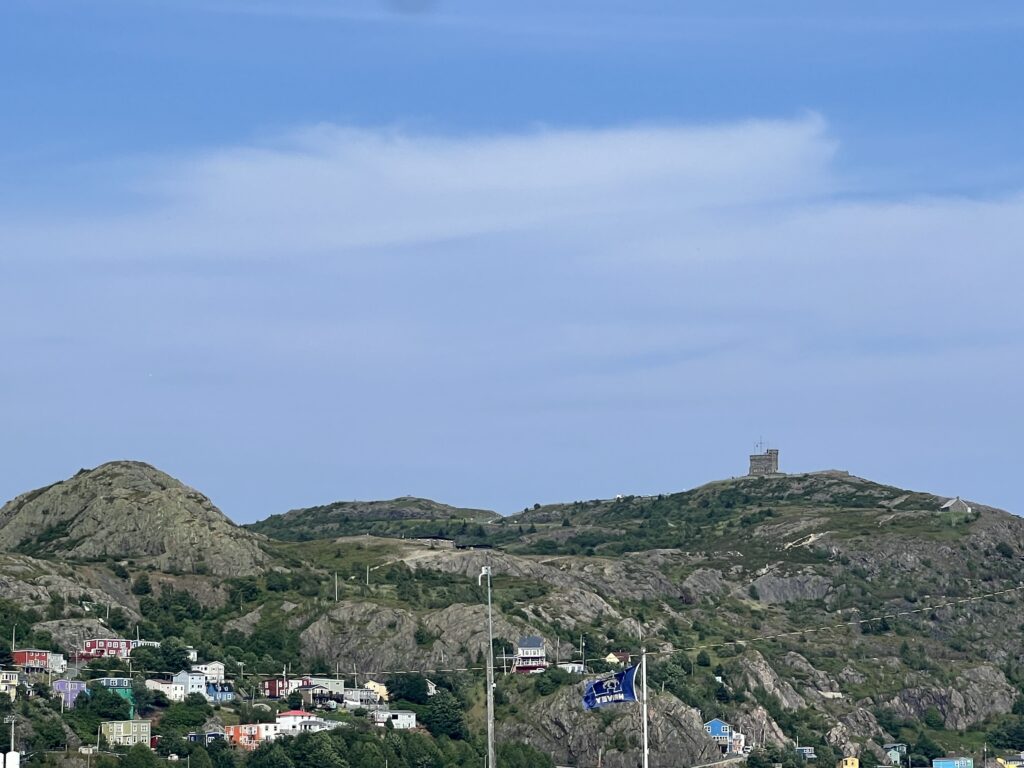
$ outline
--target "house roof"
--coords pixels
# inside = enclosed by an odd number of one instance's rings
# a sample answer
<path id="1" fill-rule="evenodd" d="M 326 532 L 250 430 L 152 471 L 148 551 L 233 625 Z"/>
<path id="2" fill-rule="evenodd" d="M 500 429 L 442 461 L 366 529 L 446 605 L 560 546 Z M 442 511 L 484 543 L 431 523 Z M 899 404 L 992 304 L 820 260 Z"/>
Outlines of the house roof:
<path id="1" fill-rule="evenodd" d="M 277 714 L 277 717 L 293 716 L 304 717 L 314 717 L 311 713 L 301 710 L 292 710 Z"/>
<path id="2" fill-rule="evenodd" d="M 714 723 L 718 723 L 724 725 L 728 725 L 727 722 L 719 718 L 713 718 L 713 719 L 703 724 L 706 725 L 710 725 Z"/>
<path id="3" fill-rule="evenodd" d="M 527 636 L 520 639 L 518 645 L 521 648 L 543 648 L 545 644 L 543 638 L 536 636 Z"/>

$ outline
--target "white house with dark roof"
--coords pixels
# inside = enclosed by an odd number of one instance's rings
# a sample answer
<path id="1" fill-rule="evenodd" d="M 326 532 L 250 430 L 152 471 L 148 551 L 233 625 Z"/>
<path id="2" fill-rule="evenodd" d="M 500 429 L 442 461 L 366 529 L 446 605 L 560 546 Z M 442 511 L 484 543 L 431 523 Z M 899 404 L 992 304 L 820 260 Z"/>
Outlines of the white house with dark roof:
<path id="1" fill-rule="evenodd" d="M 515 664 L 516 672 L 530 672 L 541 671 L 547 667 L 546 656 L 546 648 L 544 639 L 539 636 L 527 636 L 520 639 L 517 645 Z"/>

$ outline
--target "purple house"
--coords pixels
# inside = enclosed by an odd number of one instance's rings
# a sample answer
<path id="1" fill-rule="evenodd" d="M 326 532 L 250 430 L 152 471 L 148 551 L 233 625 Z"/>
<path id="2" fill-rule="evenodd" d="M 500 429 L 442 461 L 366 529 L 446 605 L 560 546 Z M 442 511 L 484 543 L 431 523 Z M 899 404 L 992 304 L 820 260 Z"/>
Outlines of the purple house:
<path id="1" fill-rule="evenodd" d="M 52 682 L 53 691 L 57 694 L 62 697 L 65 708 L 74 708 L 77 698 L 87 690 L 87 684 L 83 681 L 79 680 L 59 679 Z"/>

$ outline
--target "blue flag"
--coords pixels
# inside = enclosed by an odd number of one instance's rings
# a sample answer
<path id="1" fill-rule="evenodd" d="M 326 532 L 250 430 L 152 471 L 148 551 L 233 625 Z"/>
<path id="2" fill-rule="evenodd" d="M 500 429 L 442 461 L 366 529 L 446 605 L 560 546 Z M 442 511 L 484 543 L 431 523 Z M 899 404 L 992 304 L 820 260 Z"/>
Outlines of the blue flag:
<path id="1" fill-rule="evenodd" d="M 635 679 L 637 667 L 633 666 L 610 677 L 588 682 L 584 691 L 583 700 L 584 710 L 589 710 L 609 704 L 625 702 L 636 702 L 638 699 L 635 688 Z"/>

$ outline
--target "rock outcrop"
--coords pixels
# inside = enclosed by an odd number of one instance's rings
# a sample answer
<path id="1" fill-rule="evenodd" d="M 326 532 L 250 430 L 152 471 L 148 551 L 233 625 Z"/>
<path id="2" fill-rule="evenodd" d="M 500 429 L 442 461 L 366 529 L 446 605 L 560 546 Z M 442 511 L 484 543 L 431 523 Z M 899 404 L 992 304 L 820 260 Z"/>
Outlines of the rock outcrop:
<path id="1" fill-rule="evenodd" d="M 233 576 L 260 573 L 266 560 L 259 537 L 236 526 L 202 494 L 145 463 L 120 461 L 106 464 L 91 470 L 83 470 L 66 481 L 25 493 L 0 508 L 0 549 L 36 556 L 81 559 L 129 559 L 167 571 Z"/>

